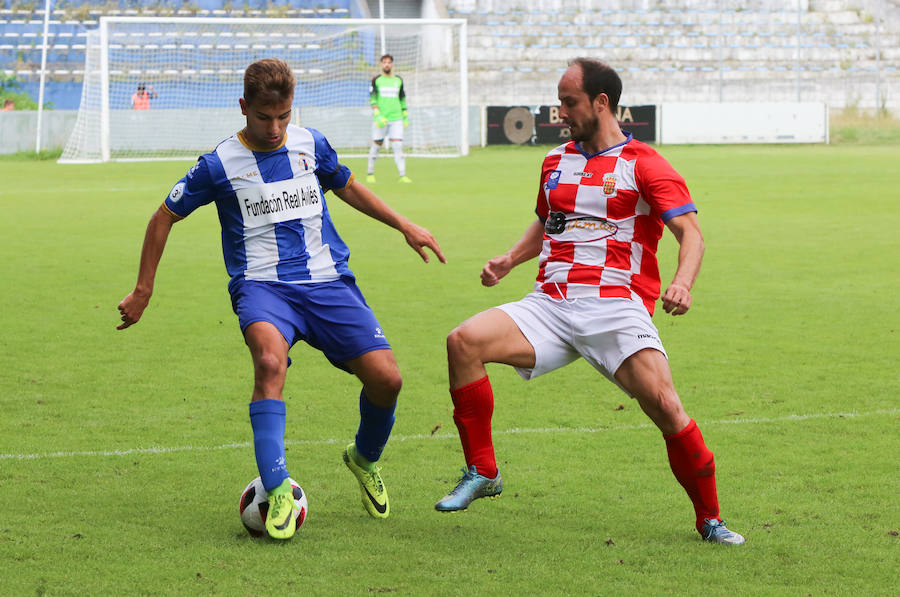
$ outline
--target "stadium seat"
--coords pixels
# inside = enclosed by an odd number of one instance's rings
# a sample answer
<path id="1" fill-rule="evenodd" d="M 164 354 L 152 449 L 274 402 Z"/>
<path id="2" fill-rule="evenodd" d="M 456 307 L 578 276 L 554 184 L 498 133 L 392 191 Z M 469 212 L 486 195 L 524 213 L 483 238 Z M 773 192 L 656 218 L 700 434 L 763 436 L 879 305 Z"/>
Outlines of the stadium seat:
<path id="1" fill-rule="evenodd" d="M 569 58 L 581 49 L 588 53 L 609 54 L 608 59 L 626 68 L 649 72 L 643 63 L 661 60 L 677 64 L 696 64 L 699 72 L 719 70 L 712 60 L 724 59 L 737 68 L 752 67 L 739 72 L 772 72 L 774 79 L 786 76 L 795 52 L 821 63 L 844 61 L 856 62 L 857 72 L 871 72 L 864 53 L 874 47 L 871 23 L 858 23 L 843 31 L 828 20 L 827 11 L 838 9 L 830 4 L 846 4 L 847 0 L 813 6 L 803 14 L 803 27 L 797 31 L 797 12 L 768 1 L 759 6 L 719 11 L 692 2 L 677 8 L 626 8 L 624 3 L 607 4 L 598 0 L 580 0 L 577 11 L 562 2 L 560 10 L 523 2 L 516 7 L 491 0 L 445 0 L 450 16 L 470 18 L 470 47 L 479 49 L 470 53 L 470 72 L 478 74 L 480 62 L 496 64 L 532 49 L 555 51 L 537 53 L 533 63 L 528 60 L 535 73 L 556 73 L 554 60 Z M 184 11 L 183 0 L 121 0 L 84 11 L 78 5 L 87 0 L 76 0 L 53 11 L 48 56 L 59 71 L 83 68 L 85 29 L 96 28 L 99 16 L 106 14 L 158 14 Z M 28 62 L 21 70 L 39 68 L 43 5 L 31 0 L 21 9 L 0 9 L 0 70 L 13 70 L 21 44 L 36 46 L 23 49 Z M 250 0 L 235 10 L 226 10 L 225 0 L 193 0 L 192 10 L 221 18 L 236 16 L 264 16 L 267 9 L 276 7 L 294 16 L 346 16 L 355 0 Z M 312 60 L 322 48 L 289 48 L 301 39 L 288 40 L 247 40 L 247 48 L 277 52 L 288 49 L 307 51 Z M 180 46 L 204 52 L 203 63 L 215 68 L 215 44 L 235 41 L 195 39 Z M 895 76 L 898 58 L 882 55 L 882 70 Z M 732 67 L 721 65 L 723 72 Z M 740 78 L 735 70 L 733 79 Z"/>

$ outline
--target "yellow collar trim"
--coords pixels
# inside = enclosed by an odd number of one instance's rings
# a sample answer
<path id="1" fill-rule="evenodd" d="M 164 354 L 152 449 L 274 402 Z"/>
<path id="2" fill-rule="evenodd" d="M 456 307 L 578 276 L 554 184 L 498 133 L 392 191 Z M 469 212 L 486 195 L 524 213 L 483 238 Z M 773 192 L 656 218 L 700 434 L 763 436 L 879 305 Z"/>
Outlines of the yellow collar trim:
<path id="1" fill-rule="evenodd" d="M 282 141 L 277 147 L 270 149 L 259 148 L 250 143 L 245 134 L 244 130 L 242 130 L 237 133 L 237 137 L 240 142 L 248 149 L 252 151 L 265 153 L 275 151 L 285 146 L 287 134 L 286 131 Z"/>

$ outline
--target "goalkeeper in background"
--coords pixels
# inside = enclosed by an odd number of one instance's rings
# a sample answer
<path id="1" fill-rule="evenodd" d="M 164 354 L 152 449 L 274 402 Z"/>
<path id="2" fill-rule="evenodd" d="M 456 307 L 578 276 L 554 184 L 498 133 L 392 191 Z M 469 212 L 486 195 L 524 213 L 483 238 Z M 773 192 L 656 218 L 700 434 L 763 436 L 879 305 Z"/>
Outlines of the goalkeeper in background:
<path id="1" fill-rule="evenodd" d="M 373 78 L 370 87 L 370 101 L 373 111 L 373 120 L 372 133 L 373 143 L 370 149 L 368 161 L 368 174 L 366 182 L 375 183 L 374 168 L 379 152 L 386 137 L 390 142 L 398 172 L 400 182 L 408 183 L 413 182 L 406 175 L 402 143 L 404 129 L 409 123 L 406 99 L 402 78 L 393 73 L 393 57 L 388 53 L 381 57 L 382 73 Z"/>

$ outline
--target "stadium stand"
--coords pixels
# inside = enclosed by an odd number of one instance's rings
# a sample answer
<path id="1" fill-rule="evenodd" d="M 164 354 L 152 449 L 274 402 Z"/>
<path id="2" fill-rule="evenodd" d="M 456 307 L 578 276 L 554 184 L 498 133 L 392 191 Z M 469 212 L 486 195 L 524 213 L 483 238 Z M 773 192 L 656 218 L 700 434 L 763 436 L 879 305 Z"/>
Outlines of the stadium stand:
<path id="1" fill-rule="evenodd" d="M 526 0 L 431 0 L 437 14 L 468 19 L 470 98 L 472 104 L 540 104 L 554 102 L 556 79 L 569 59 L 582 55 L 601 57 L 628 74 L 629 103 L 693 101 L 824 101 L 833 106 L 856 105 L 873 108 L 877 103 L 892 109 L 900 108 L 900 0 L 733 0 L 721 11 L 717 0 L 684 0 L 677 9 L 649 0 L 544 0 L 539 4 Z M 246 0 L 238 6 L 224 0 L 117 0 L 101 4 L 83 0 L 71 0 L 52 10 L 47 49 L 47 97 L 57 109 L 78 108 L 86 35 L 102 15 L 250 17 L 377 17 L 379 0 Z M 36 98 L 43 40 L 43 3 L 39 0 L 0 0 L 0 72 L 13 76 Z M 422 0 L 385 0 L 386 18 L 422 17 Z"/>
<path id="2" fill-rule="evenodd" d="M 178 0 L 122 0 L 100 4 L 88 1 L 71 0 L 51 10 L 48 30 L 45 101 L 56 109 L 77 109 L 81 98 L 86 31 L 97 27 L 100 16 L 201 16 L 226 18 L 237 17 L 289 17 L 314 18 L 369 17 L 366 7 L 355 0 L 245 0 L 236 8 L 224 0 L 195 0 L 189 3 Z M 15 77 L 21 88 L 36 99 L 38 94 L 43 44 L 44 3 L 39 0 L 0 0 L 0 73 Z"/>
<path id="3" fill-rule="evenodd" d="M 877 93 L 881 107 L 900 108 L 900 3 L 896 0 L 850 2 L 843 0 L 799 0 L 795 3 L 770 0 L 737 0 L 727 3 L 729 9 L 720 9 L 721 3 L 709 0 L 685 0 L 677 10 L 662 3 L 637 0 L 544 0 L 538 8 L 525 0 L 449 0 L 447 4 L 450 17 L 465 17 L 469 23 L 469 67 L 473 103 L 540 104 L 554 101 L 556 80 L 569 59 L 584 55 L 598 57 L 628 73 L 627 100 L 633 104 L 690 101 L 823 101 L 833 106 L 875 107 Z"/>

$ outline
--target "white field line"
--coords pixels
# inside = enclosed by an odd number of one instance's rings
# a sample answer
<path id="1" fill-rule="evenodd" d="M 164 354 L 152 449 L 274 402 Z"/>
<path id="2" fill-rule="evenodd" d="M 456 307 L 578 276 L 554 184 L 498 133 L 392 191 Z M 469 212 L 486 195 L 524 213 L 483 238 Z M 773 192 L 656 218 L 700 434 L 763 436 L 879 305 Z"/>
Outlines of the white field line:
<path id="1" fill-rule="evenodd" d="M 189 446 L 134 448 L 119 450 L 66 451 L 25 454 L 0 454 L 0 460 L 38 460 L 56 458 L 87 457 L 111 457 L 137 455 L 167 454 L 181 452 L 196 452 L 226 450 L 251 447 L 253 442 L 238 442 L 211 446 Z M 720 425 L 745 425 L 790 422 L 798 422 L 821 419 L 847 419 L 876 416 L 890 416 L 900 414 L 900 409 L 887 409 L 865 412 L 824 413 L 798 414 L 777 417 L 719 419 L 715 421 L 701 421 L 701 427 Z M 602 433 L 656 428 L 650 422 L 641 424 L 600 427 L 576 427 L 514 428 L 501 431 L 494 431 L 493 435 L 544 434 L 560 434 L 564 433 L 577 434 Z M 431 440 L 457 439 L 456 433 L 435 433 L 431 434 L 391 435 L 391 442 Z M 288 440 L 284 443 L 288 446 L 314 446 L 342 444 L 348 439 L 331 439 L 311 440 Z"/>

